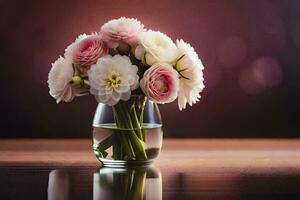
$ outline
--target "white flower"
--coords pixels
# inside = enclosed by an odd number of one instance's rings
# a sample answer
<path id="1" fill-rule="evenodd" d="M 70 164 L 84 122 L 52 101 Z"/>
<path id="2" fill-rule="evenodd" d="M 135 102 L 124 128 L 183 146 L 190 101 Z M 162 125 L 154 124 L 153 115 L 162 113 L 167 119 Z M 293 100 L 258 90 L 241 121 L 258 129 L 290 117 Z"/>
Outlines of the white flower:
<path id="1" fill-rule="evenodd" d="M 117 55 L 113 56 L 107 55 L 98 59 L 97 63 L 91 66 L 91 68 L 88 72 L 90 83 L 91 88 L 90 91 L 96 97 L 97 101 L 112 106 L 119 102 L 120 99 L 125 101 L 129 99 L 131 95 L 131 91 L 135 89 L 139 86 L 139 77 L 137 74 L 138 68 L 134 64 L 133 66 L 129 58 L 130 57 Z"/>
<path id="2" fill-rule="evenodd" d="M 176 46 L 171 39 L 166 35 L 158 31 L 155 31 L 149 30 L 140 34 L 140 45 L 136 48 L 135 53 L 136 58 L 140 60 L 144 60 L 145 63 L 149 65 L 153 65 L 154 63 L 161 62 L 173 63 L 178 56 L 177 48 Z"/>
<path id="3" fill-rule="evenodd" d="M 121 17 L 121 18 L 111 20 L 105 23 L 101 28 L 101 30 L 105 30 L 108 29 L 112 30 L 116 32 L 122 32 L 126 33 L 131 32 L 134 30 L 140 29 L 142 25 L 141 22 L 136 19 L 132 18 Z"/>
<path id="4" fill-rule="evenodd" d="M 141 22 L 136 19 L 132 18 L 120 17 L 122 18 L 110 20 L 101 27 L 101 32 L 99 33 L 103 36 L 103 40 L 107 42 L 107 45 L 111 48 L 116 48 L 118 47 L 120 43 L 124 42 L 133 46 L 136 46 L 138 39 L 139 34 L 144 30 L 144 26 Z"/>
<path id="5" fill-rule="evenodd" d="M 74 96 L 76 96 L 76 92 L 75 91 L 72 87 L 70 83 L 69 83 L 73 76 L 73 71 L 72 64 L 70 59 L 66 59 L 62 57 L 59 57 L 53 64 L 48 76 L 48 83 L 50 91 L 50 95 L 55 98 L 57 103 L 61 101 L 69 102 L 73 100 Z"/>
<path id="6" fill-rule="evenodd" d="M 194 50 L 190 45 L 182 40 L 178 40 L 176 41 L 179 52 L 179 56 L 178 61 L 175 66 L 178 73 L 179 73 L 180 79 L 178 98 L 178 105 L 180 110 L 185 109 L 188 102 L 190 106 L 198 101 L 200 97 L 200 93 L 204 88 L 204 84 L 203 71 L 204 67 L 196 52 Z"/>

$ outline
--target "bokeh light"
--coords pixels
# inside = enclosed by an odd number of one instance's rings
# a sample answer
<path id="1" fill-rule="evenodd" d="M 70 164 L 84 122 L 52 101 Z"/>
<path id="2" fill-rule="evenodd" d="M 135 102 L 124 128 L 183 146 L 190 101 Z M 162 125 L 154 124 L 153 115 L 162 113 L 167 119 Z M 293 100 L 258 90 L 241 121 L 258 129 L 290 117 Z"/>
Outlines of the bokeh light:
<path id="1" fill-rule="evenodd" d="M 258 83 L 266 88 L 271 88 L 276 86 L 279 85 L 282 79 L 282 73 L 280 65 L 278 61 L 274 58 L 266 56 L 267 57 L 261 57 L 254 61 L 253 66 L 253 74 L 255 78 Z"/>
<path id="2" fill-rule="evenodd" d="M 246 68 L 241 71 L 240 76 L 239 83 L 241 88 L 247 93 L 253 95 L 258 95 L 260 94 L 267 89 L 272 88 L 279 85 L 281 82 L 283 77 L 282 72 L 280 65 L 280 63 L 274 58 L 270 56 L 262 56 L 253 61 L 249 68 Z"/>

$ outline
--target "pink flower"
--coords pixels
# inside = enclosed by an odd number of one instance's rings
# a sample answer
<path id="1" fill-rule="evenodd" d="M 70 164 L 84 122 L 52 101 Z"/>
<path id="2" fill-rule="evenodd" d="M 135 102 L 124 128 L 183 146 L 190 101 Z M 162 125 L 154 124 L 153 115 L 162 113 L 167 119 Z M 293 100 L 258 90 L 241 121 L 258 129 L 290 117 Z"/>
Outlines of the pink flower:
<path id="1" fill-rule="evenodd" d="M 107 44 L 110 48 L 117 48 L 121 42 L 128 44 L 132 46 L 136 46 L 138 42 L 138 37 L 140 33 L 144 30 L 144 25 L 139 21 L 135 19 L 131 18 L 128 18 L 122 17 L 118 19 L 111 20 L 104 24 L 101 28 L 101 32 L 100 32 L 103 37 L 103 39 Z"/>
<path id="2" fill-rule="evenodd" d="M 78 42 L 71 50 L 72 61 L 78 68 L 82 73 L 86 73 L 88 69 L 89 70 L 91 65 L 96 63 L 99 58 L 103 56 L 108 54 L 108 47 L 99 35 L 92 35 Z"/>
<path id="3" fill-rule="evenodd" d="M 170 64 L 164 63 L 158 63 L 153 65 L 145 72 L 143 77 L 140 82 L 140 86 L 142 90 L 149 99 L 156 103 L 164 104 L 165 103 L 169 103 L 175 100 L 177 97 L 178 92 L 179 88 L 179 83 L 178 74 L 173 68 Z"/>

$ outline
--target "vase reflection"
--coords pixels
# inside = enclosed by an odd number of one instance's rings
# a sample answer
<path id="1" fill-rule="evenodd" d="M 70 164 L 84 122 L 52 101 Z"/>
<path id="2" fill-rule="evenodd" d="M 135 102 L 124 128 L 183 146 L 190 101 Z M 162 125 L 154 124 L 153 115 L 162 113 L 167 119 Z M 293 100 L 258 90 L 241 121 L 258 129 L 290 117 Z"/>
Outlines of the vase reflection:
<path id="1" fill-rule="evenodd" d="M 97 170 L 92 173 L 92 171 L 86 171 L 76 172 L 76 170 L 65 170 L 63 169 L 53 170 L 49 173 L 48 188 L 48 200 L 57 200 L 80 199 L 106 200 L 113 200 L 117 199 L 130 200 L 158 200 L 162 199 L 162 176 L 160 170 L 152 166 L 147 167 L 129 168 L 124 169 L 118 168 L 102 168 Z M 83 190 L 90 190 L 87 192 L 82 193 L 82 188 L 86 188 Z M 92 183 L 94 187 L 89 187 Z"/>
<path id="2" fill-rule="evenodd" d="M 66 172 L 68 171 L 62 170 L 52 170 L 49 175 L 48 186 L 48 200 L 65 200 L 69 199 L 70 184 L 70 180 L 69 173 Z"/>
<path id="3" fill-rule="evenodd" d="M 123 169 L 105 168 L 101 168 L 98 172 L 94 173 L 94 200 L 111 200 L 115 199 L 142 200 L 158 200 L 162 199 L 162 177 L 160 172 L 157 168 L 151 167 L 146 167 L 142 168 Z"/>

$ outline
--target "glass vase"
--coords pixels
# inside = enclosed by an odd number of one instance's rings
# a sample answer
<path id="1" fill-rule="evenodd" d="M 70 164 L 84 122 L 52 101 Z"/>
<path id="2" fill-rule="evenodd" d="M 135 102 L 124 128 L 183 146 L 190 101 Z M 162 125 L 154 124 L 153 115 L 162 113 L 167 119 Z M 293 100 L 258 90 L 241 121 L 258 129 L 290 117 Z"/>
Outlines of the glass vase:
<path id="1" fill-rule="evenodd" d="M 93 122 L 93 149 L 96 156 L 103 164 L 104 166 L 111 167 L 121 167 L 143 165 L 150 164 L 159 154 L 162 144 L 163 133 L 162 130 L 162 125 L 160 113 L 157 105 L 151 101 L 148 100 L 146 96 L 140 95 L 134 95 L 127 101 L 119 101 L 115 106 L 110 106 L 100 103 L 98 105 Z"/>

